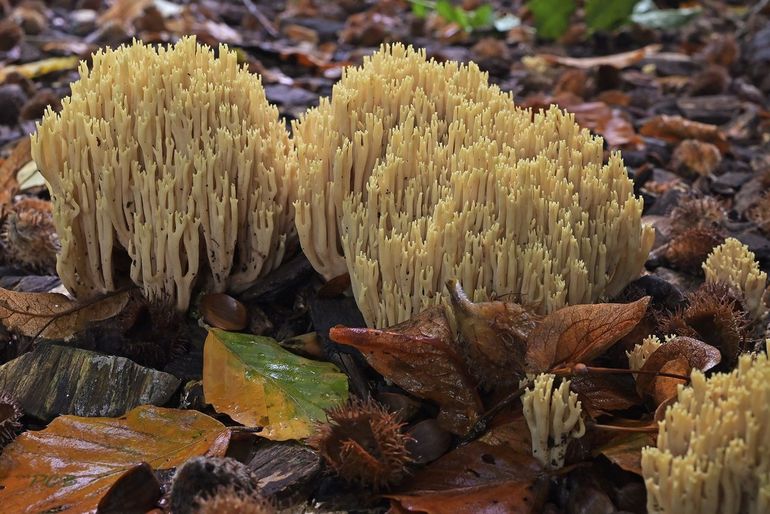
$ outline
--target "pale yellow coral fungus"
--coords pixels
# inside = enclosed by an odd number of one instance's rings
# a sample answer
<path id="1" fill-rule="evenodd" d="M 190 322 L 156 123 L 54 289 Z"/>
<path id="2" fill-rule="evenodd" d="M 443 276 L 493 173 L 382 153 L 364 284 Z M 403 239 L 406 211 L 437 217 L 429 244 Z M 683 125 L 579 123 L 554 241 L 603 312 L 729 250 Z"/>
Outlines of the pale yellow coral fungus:
<path id="1" fill-rule="evenodd" d="M 347 68 L 332 94 L 294 126 L 302 175 L 296 204 L 298 233 L 304 251 L 315 268 L 328 279 L 349 270 L 356 300 L 368 324 L 380 327 L 404 321 L 426 307 L 439 302 L 447 278 L 458 278 L 475 300 L 511 293 L 545 313 L 569 303 L 584 303 L 615 294 L 639 274 L 653 241 L 653 231 L 640 223 L 642 202 L 633 195 L 632 184 L 617 153 L 604 165 L 602 140 L 579 128 L 571 115 L 554 108 L 540 114 L 515 108 L 511 96 L 500 91 L 476 65 L 428 61 L 424 52 L 395 45 L 384 47 L 357 68 Z"/>
<path id="2" fill-rule="evenodd" d="M 743 355 L 733 372 L 716 374 L 707 379 L 701 371 L 692 371 L 690 387 L 680 386 L 676 402 L 667 409 L 664 420 L 660 422 L 657 447 L 645 448 L 642 454 L 642 468 L 648 492 L 647 509 L 651 513 L 690 514 L 757 514 L 770 512 L 770 400 L 770 363 L 766 354 L 757 356 Z"/>
<path id="3" fill-rule="evenodd" d="M 218 56 L 189 37 L 173 46 L 157 49 L 136 41 L 131 46 L 95 52 L 91 69 L 81 63 L 79 80 L 72 84 L 72 95 L 64 100 L 59 115 L 49 110 L 32 138 L 33 156 L 49 184 L 55 208 L 54 218 L 62 243 L 57 269 L 65 286 L 79 297 L 88 297 L 116 288 L 119 275 L 116 271 L 121 254 L 128 255 L 131 279 L 142 287 L 148 297 L 174 301 L 179 309 L 186 309 L 201 270 L 206 269 L 205 285 L 209 290 L 241 289 L 280 263 L 293 232 L 292 192 L 296 175 L 296 162 L 289 137 L 275 107 L 268 104 L 259 78 L 239 66 L 235 53 L 220 45 Z"/>
<path id="4" fill-rule="evenodd" d="M 761 271 L 753 253 L 747 247 L 735 238 L 728 238 L 724 243 L 713 249 L 702 266 L 705 273 L 707 282 L 723 282 L 740 292 L 743 296 L 744 304 L 749 314 L 755 319 L 759 319 L 767 312 L 763 300 L 767 279 L 767 274 Z"/>
<path id="5" fill-rule="evenodd" d="M 582 437 L 585 433 L 585 425 L 582 418 L 581 402 L 577 398 L 577 394 L 570 391 L 570 380 L 563 380 L 558 388 L 553 389 L 555 374 L 541 374 L 536 377 L 532 386 L 526 389 L 522 397 L 523 411 L 531 436 L 533 456 L 546 466 L 552 469 L 557 469 L 563 467 L 567 448 L 570 440 Z"/>

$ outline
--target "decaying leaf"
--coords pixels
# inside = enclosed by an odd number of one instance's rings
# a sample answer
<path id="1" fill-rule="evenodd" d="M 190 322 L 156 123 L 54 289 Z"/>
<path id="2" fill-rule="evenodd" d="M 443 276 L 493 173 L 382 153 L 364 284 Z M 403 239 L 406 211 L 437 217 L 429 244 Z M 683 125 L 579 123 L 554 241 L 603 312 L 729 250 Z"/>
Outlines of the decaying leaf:
<path id="1" fill-rule="evenodd" d="M 30 293 L 13 291 L 0 288 L 0 321 L 10 331 L 29 337 L 39 336 L 51 339 L 64 339 L 84 329 L 89 322 L 103 320 L 113 317 L 127 305 L 130 296 L 128 291 L 119 291 L 94 300 L 80 303 L 59 293 Z"/>
<path id="2" fill-rule="evenodd" d="M 659 115 L 652 118 L 645 123 L 640 129 L 640 133 L 645 136 L 658 138 L 673 143 L 678 143 L 686 139 L 693 139 L 713 144 L 723 153 L 724 153 L 730 148 L 725 135 L 718 126 L 689 120 L 680 116 Z"/>
<path id="3" fill-rule="evenodd" d="M 621 338 L 630 332 L 644 317 L 650 298 L 646 297 L 627 304 L 593 304 L 569 306 L 549 314 L 529 335 L 526 359 L 528 372 L 541 372 L 551 370 L 557 366 L 579 363 L 587 363 L 601 354 Z"/>
<path id="4" fill-rule="evenodd" d="M 471 373 L 482 383 L 491 388 L 500 387 L 508 387 L 518 383 L 525 373 L 524 357 L 526 352 L 526 339 L 540 317 L 519 304 L 497 301 L 474 303 L 468 299 L 457 280 L 450 280 L 447 285 L 450 295 L 451 305 L 462 338 L 461 343 Z"/>
<path id="5" fill-rule="evenodd" d="M 203 382 L 205 399 L 220 412 L 225 413 L 238 422 L 250 427 L 261 427 L 260 436 L 274 440 L 300 439 L 310 436 L 314 422 L 326 419 L 325 410 L 344 403 L 348 397 L 348 378 L 331 363 L 311 360 L 286 351 L 271 338 L 228 332 L 213 328 L 209 333 L 204 347 Z"/>
<path id="6" fill-rule="evenodd" d="M 101 498 L 126 470 L 144 462 L 157 469 L 174 467 L 197 455 L 223 456 L 227 448 L 230 436 L 230 430 L 216 420 L 197 411 L 140 406 L 119 418 L 87 418 L 72 416 L 59 416 L 42 431 L 27 431 L 10 444 L 0 456 L 0 503 L 4 512 L 23 513 L 58 512 L 93 512 Z"/>
<path id="7" fill-rule="evenodd" d="M 386 496 L 400 508 L 409 512 L 468 514 L 502 512 L 516 514 L 539 512 L 539 504 L 542 491 L 537 482 L 541 469 L 539 462 L 531 456 L 528 448 L 521 452 L 507 446 L 495 446 L 476 441 L 451 452 L 415 474 L 408 482 L 408 487 Z"/>
<path id="8" fill-rule="evenodd" d="M 679 375 L 688 376 L 693 369 L 704 371 L 711 369 L 721 362 L 721 354 L 718 349 L 694 338 L 679 336 L 664 344 L 649 356 L 642 367 L 641 371 L 671 373 Z M 677 386 L 686 382 L 678 378 L 657 376 L 652 374 L 641 374 L 637 377 L 636 385 L 638 393 L 643 397 L 652 397 L 656 405 L 661 403 L 675 394 Z"/>
<path id="9" fill-rule="evenodd" d="M 29 138 L 23 138 L 16 146 L 7 159 L 0 164 L 0 216 L 2 211 L 11 201 L 19 187 L 16 177 L 17 172 L 26 164 L 31 160 L 31 144 Z"/>
<path id="10" fill-rule="evenodd" d="M 641 476 L 641 449 L 647 446 L 654 446 L 656 439 L 655 434 L 649 433 L 625 433 L 615 437 L 594 451 L 595 455 L 603 455 L 624 470 L 634 473 Z"/>
<path id="11" fill-rule="evenodd" d="M 335 327 L 330 330 L 330 338 L 340 344 L 348 345 L 360 350 L 370 365 L 386 378 L 418 397 L 435 402 L 441 408 L 438 419 L 442 427 L 458 435 L 464 435 L 475 421 L 482 409 L 482 405 L 473 381 L 468 375 L 463 361 L 450 345 L 450 335 L 441 306 L 424 312 L 411 320 L 385 330 L 358 328 Z"/>
<path id="12" fill-rule="evenodd" d="M 633 381 L 627 376 L 608 375 L 584 376 L 579 375 L 570 378 L 570 389 L 578 394 L 584 412 L 595 418 L 602 414 L 612 411 L 628 409 L 641 403 L 641 399 L 637 395 L 634 389 Z"/>

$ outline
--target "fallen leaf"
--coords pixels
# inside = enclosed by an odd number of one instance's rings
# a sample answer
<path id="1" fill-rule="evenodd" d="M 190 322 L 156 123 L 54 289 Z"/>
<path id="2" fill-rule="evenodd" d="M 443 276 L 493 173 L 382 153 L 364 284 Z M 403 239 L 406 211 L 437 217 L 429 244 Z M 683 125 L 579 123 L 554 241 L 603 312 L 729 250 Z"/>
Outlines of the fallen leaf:
<path id="1" fill-rule="evenodd" d="M 4 66 L 0 71 L 0 83 L 4 82 L 10 73 L 17 73 L 29 79 L 33 79 L 46 74 L 73 69 L 77 67 L 81 59 L 76 56 L 67 56 L 65 57 L 54 57 L 17 65 L 12 65 Z"/>
<path id="2" fill-rule="evenodd" d="M 446 284 L 450 295 L 451 305 L 462 338 L 463 348 L 471 373 L 482 383 L 490 387 L 506 388 L 518 383 L 525 373 L 524 357 L 526 352 L 526 339 L 540 317 L 520 305 L 509 302 L 497 301 L 474 303 L 469 300 L 457 280 L 451 280 Z"/>
<path id="3" fill-rule="evenodd" d="M 32 159 L 31 154 L 31 138 L 25 137 L 16 145 L 8 158 L 0 164 L 0 215 L 9 204 L 18 190 L 18 184 L 16 176 L 18 171 Z"/>
<path id="4" fill-rule="evenodd" d="M 689 120 L 680 116 L 659 115 L 652 118 L 645 123 L 640 129 L 640 134 L 646 136 L 661 139 L 673 143 L 678 143 L 686 139 L 694 139 L 714 144 L 724 154 L 729 148 L 726 137 L 720 130 L 718 126 Z"/>
<path id="5" fill-rule="evenodd" d="M 463 361 L 449 344 L 450 334 L 442 309 L 439 307 L 425 311 L 411 320 L 385 330 L 359 328 L 335 327 L 330 330 L 330 338 L 337 343 L 354 347 L 362 353 L 369 364 L 383 376 L 419 398 L 435 402 L 440 408 L 438 420 L 444 429 L 463 436 L 475 421 L 482 409 L 482 404 L 472 380 L 468 375 Z"/>
<path id="6" fill-rule="evenodd" d="M 589 69 L 603 65 L 612 66 L 621 69 L 631 66 L 645 58 L 655 54 L 663 47 L 658 44 L 652 44 L 633 51 L 626 52 L 604 56 L 581 58 L 566 57 L 549 54 L 537 54 L 547 62 L 553 64 L 558 64 L 583 69 Z"/>
<path id="7" fill-rule="evenodd" d="M 641 463 L 641 449 L 647 446 L 656 446 L 656 435 L 651 433 L 631 433 L 618 435 L 605 444 L 594 451 L 594 456 L 599 455 L 603 455 L 612 462 L 624 470 L 642 476 Z"/>
<path id="8" fill-rule="evenodd" d="M 612 108 L 603 102 L 587 102 L 589 103 L 574 104 L 562 106 L 569 112 L 575 114 L 576 122 L 581 126 L 603 136 L 607 143 L 612 149 L 627 145 L 639 146 L 643 143 L 631 124 L 624 116 L 622 110 Z"/>
<path id="9" fill-rule="evenodd" d="M 131 26 L 132 21 L 141 15 L 145 8 L 151 5 L 154 0 L 116 0 L 108 9 L 101 14 L 98 20 L 99 24 L 102 25 L 108 22 L 115 22 L 127 27 Z"/>
<path id="10" fill-rule="evenodd" d="M 543 468 L 526 448 L 524 452 L 505 446 L 495 446 L 476 441 L 453 451 L 416 473 L 408 482 L 407 488 L 385 496 L 408 512 L 468 514 L 487 513 L 504 513 L 520 514 L 538 512 L 542 491 L 536 482 Z"/>
<path id="11" fill-rule="evenodd" d="M 120 312 L 127 304 L 130 296 L 128 291 L 120 291 L 92 300 L 80 303 L 60 293 L 36 293 L 18 292 L 0 288 L 0 321 L 9 331 L 30 337 L 38 336 L 51 339 L 64 339 L 73 335 L 84 329 L 89 322 L 111 318 Z"/>
<path id="12" fill-rule="evenodd" d="M 678 336 L 655 350 L 647 359 L 640 370 L 648 372 L 665 372 L 688 376 L 693 369 L 706 371 L 721 363 L 721 354 L 718 349 L 694 338 L 682 336 Z M 643 397 L 652 397 L 657 405 L 663 402 L 675 394 L 677 386 L 686 381 L 671 377 L 663 377 L 652 374 L 638 374 L 636 381 L 637 392 Z"/>
<path id="13" fill-rule="evenodd" d="M 309 436 L 316 421 L 326 420 L 325 410 L 348 401 L 348 378 L 331 363 L 311 360 L 293 354 L 285 350 L 271 338 L 228 332 L 213 328 L 209 333 L 204 346 L 203 383 L 205 400 L 212 404 L 218 412 L 226 413 L 233 419 L 246 426 L 260 427 L 259 436 L 274 440 L 301 439 Z"/>
<path id="14" fill-rule="evenodd" d="M 549 314 L 529 335 L 526 360 L 529 372 L 539 373 L 550 370 L 559 365 L 566 365 L 580 363 L 588 363 L 601 354 L 621 338 L 630 332 L 644 317 L 650 298 L 647 296 L 632 303 L 622 304 L 614 304 L 606 303 L 569 306 Z"/>
<path id="15" fill-rule="evenodd" d="M 594 418 L 611 411 L 625 410 L 641 403 L 641 398 L 636 394 L 632 380 L 624 380 L 625 377 L 609 375 L 576 375 L 570 379 L 570 389 L 578 394 L 584 411 Z"/>
<path id="16" fill-rule="evenodd" d="M 673 153 L 671 160 L 671 168 L 684 175 L 689 177 L 695 174 L 702 176 L 710 176 L 715 170 L 722 160 L 722 157 L 719 149 L 716 145 L 704 142 L 694 139 L 686 139 L 677 145 Z"/>
<path id="17" fill-rule="evenodd" d="M 0 457 L 0 502 L 4 512 L 23 513 L 58 512 L 64 510 L 75 512 L 94 512 L 100 499 L 124 472 L 145 461 L 154 468 L 170 468 L 181 464 L 191 457 L 200 455 L 223 456 L 229 443 L 230 431 L 218 421 L 197 411 L 140 406 L 119 418 L 88 418 L 72 416 L 59 416 L 41 431 L 26 431 L 7 446 Z"/>

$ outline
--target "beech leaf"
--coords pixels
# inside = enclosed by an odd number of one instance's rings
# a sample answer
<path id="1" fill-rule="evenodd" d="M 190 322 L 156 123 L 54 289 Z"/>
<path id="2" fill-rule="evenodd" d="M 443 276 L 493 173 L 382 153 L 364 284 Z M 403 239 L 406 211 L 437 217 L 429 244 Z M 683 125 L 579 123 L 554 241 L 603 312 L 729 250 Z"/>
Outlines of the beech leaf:
<path id="1" fill-rule="evenodd" d="M 475 303 L 468 299 L 457 280 L 450 280 L 447 285 L 450 295 L 452 309 L 459 329 L 471 372 L 483 383 L 492 387 L 509 387 L 518 383 L 525 373 L 524 357 L 526 352 L 526 340 L 539 317 L 522 306 L 511 302 L 495 301 Z"/>
<path id="2" fill-rule="evenodd" d="M 522 452 L 505 445 L 495 446 L 479 441 L 475 441 L 453 451 L 416 473 L 408 482 L 407 488 L 386 496 L 403 509 L 410 512 L 468 514 L 499 512 L 518 514 L 538 512 L 538 501 L 543 490 L 536 485 L 541 471 L 540 463 L 530 455 L 529 448 Z"/>
<path id="3" fill-rule="evenodd" d="M 665 372 L 688 376 L 693 369 L 706 371 L 721 363 L 721 354 L 718 349 L 699 340 L 689 337 L 679 336 L 670 341 L 663 344 L 648 357 L 641 370 L 651 372 Z M 652 397 L 657 405 L 674 395 L 679 384 L 686 382 L 677 378 L 658 376 L 651 374 L 638 374 L 636 381 L 637 392 L 642 396 Z"/>
<path id="4" fill-rule="evenodd" d="M 130 296 L 128 291 L 121 291 L 83 303 L 78 302 L 58 293 L 46 293 L 18 292 L 0 288 L 0 320 L 9 331 L 30 337 L 40 336 L 51 339 L 65 339 L 84 329 L 89 322 L 109 319 L 116 315 L 127 305 Z"/>
<path id="5" fill-rule="evenodd" d="M 529 335 L 526 360 L 529 372 L 542 372 L 550 370 L 557 366 L 589 362 L 606 351 L 611 346 L 631 331 L 644 317 L 650 298 L 648 296 L 634 302 L 626 304 L 605 303 L 568 306 L 546 316 Z"/>
<path id="6" fill-rule="evenodd" d="M 446 320 L 441 321 L 437 309 L 424 312 L 412 320 L 384 330 L 357 328 L 335 327 L 330 330 L 330 338 L 337 343 L 354 347 L 361 352 L 369 364 L 383 376 L 419 398 L 435 402 L 440 408 L 438 420 L 444 429 L 463 436 L 475 421 L 482 409 L 482 404 L 472 380 L 468 375 L 463 361 L 441 335 L 449 336 Z"/>
<path id="7" fill-rule="evenodd" d="M 314 423 L 326 420 L 325 410 L 346 402 L 348 397 L 348 385 L 347 376 L 331 363 L 312 360 L 288 352 L 270 338 L 211 329 L 204 345 L 203 384 L 205 400 L 214 406 L 216 410 L 227 414 L 233 419 L 246 426 L 261 427 L 260 436 L 274 440 L 301 439 L 311 435 Z"/>
<path id="8" fill-rule="evenodd" d="M 0 456 L 0 504 L 3 512 L 13 513 L 68 512 L 93 512 L 102 497 L 124 472 L 144 462 L 156 469 L 176 467 L 191 457 L 200 455 L 223 456 L 229 443 L 230 431 L 218 421 L 197 411 L 160 408 L 152 406 L 140 406 L 118 418 L 89 418 L 65 415 L 57 418 L 41 431 L 27 431 L 19 436 L 5 448 Z"/>

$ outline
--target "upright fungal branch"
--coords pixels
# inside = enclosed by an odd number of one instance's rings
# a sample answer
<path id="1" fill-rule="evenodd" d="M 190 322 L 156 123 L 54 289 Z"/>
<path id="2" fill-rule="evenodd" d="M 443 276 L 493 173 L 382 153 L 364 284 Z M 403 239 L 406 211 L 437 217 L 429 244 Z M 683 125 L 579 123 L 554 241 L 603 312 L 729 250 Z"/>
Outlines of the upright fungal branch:
<path id="1" fill-rule="evenodd" d="M 425 53 L 399 45 L 385 46 L 357 68 L 348 68 L 331 95 L 294 125 L 302 176 L 299 180 L 296 219 L 301 246 L 315 268 L 328 279 L 349 271 L 356 300 L 369 326 L 383 327 L 401 322 L 443 298 L 446 279 L 457 278 L 475 301 L 509 293 L 545 313 L 569 303 L 584 303 L 615 294 L 640 272 L 653 241 L 653 230 L 641 224 L 642 201 L 633 196 L 632 184 L 617 153 L 604 165 L 602 140 L 579 128 L 571 115 L 555 108 L 536 114 L 515 107 L 511 96 L 500 91 L 476 65 L 427 61 Z"/>
<path id="2" fill-rule="evenodd" d="M 753 253 L 747 247 L 735 238 L 728 238 L 724 243 L 718 246 L 711 252 L 702 266 L 706 276 L 706 281 L 712 283 L 722 282 L 727 284 L 742 294 L 745 307 L 750 316 L 756 320 L 761 318 L 767 312 L 763 299 L 767 281 L 767 274 L 761 271 Z"/>
<path id="3" fill-rule="evenodd" d="M 533 456 L 547 467 L 553 469 L 563 468 L 568 443 L 573 438 L 581 438 L 585 432 L 585 425 L 583 421 L 581 403 L 577 398 L 577 394 L 570 391 L 570 380 L 563 380 L 558 388 L 553 390 L 554 374 L 541 374 L 536 377 L 532 388 L 528 388 L 522 396 L 523 412 L 531 435 Z"/>
<path id="4" fill-rule="evenodd" d="M 88 297 L 117 288 L 121 260 L 129 260 L 131 280 L 142 286 L 147 297 L 173 301 L 181 311 L 188 306 L 194 285 L 204 279 L 208 290 L 242 289 L 280 263 L 293 232 L 293 191 L 297 165 L 288 135 L 275 107 L 268 104 L 259 78 L 238 66 L 236 53 L 220 45 L 218 56 L 189 37 L 175 45 L 157 49 L 135 41 L 131 46 L 95 52 L 91 69 L 81 63 L 80 79 L 72 85 L 72 95 L 63 101 L 60 114 L 48 110 L 32 139 L 32 155 L 50 186 L 54 207 L 54 221 L 62 243 L 57 269 L 65 286 L 78 297 Z"/>
<path id="5" fill-rule="evenodd" d="M 664 420 L 660 422 L 657 446 L 645 448 L 642 453 L 642 469 L 648 493 L 647 508 L 650 513 L 703 514 L 757 514 L 770 512 L 770 391 L 770 363 L 766 354 L 755 356 L 743 354 L 733 372 L 716 374 L 707 379 L 701 371 L 693 371 L 689 388 L 680 386 L 676 403 L 667 409 Z"/>

